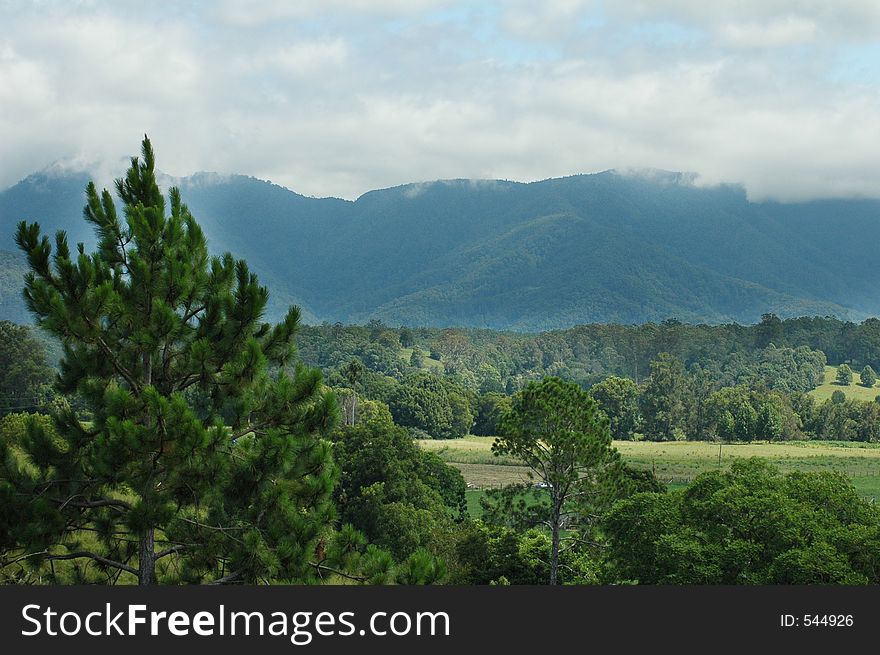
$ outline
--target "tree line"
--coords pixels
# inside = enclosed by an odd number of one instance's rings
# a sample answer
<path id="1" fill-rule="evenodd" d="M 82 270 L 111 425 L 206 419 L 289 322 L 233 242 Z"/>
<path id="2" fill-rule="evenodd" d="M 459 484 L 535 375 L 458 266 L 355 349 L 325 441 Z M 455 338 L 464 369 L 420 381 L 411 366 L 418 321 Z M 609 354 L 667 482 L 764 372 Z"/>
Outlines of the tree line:
<path id="1" fill-rule="evenodd" d="M 395 377 L 405 371 L 415 357 L 417 367 L 444 371 L 458 378 L 464 386 L 480 392 L 515 392 L 529 381 L 555 375 L 581 384 L 585 388 L 611 375 L 629 377 L 640 385 L 650 371 L 650 363 L 665 352 L 681 360 L 687 369 L 697 365 L 714 371 L 728 381 L 758 375 L 768 384 L 785 391 L 807 391 L 815 386 L 807 375 L 799 378 L 793 370 L 780 377 L 764 352 L 771 344 L 782 353 L 804 349 L 823 353 L 829 365 L 846 364 L 859 373 L 866 365 L 880 371 L 880 320 L 872 317 L 858 324 L 833 317 L 804 317 L 781 320 L 773 314 L 766 314 L 758 324 L 692 325 L 673 320 L 635 325 L 595 324 L 536 334 L 481 329 L 396 327 L 374 320 L 363 326 L 346 326 L 336 323 L 303 327 L 298 341 L 303 360 L 327 372 L 345 364 L 353 357 L 359 357 L 370 369 Z M 776 366 L 791 367 L 791 362 L 777 362 Z M 401 358 L 401 347 L 412 353 Z"/>
<path id="2" fill-rule="evenodd" d="M 880 403 L 846 398 L 844 382 L 830 399 L 820 402 L 808 393 L 824 380 L 825 354 L 802 346 L 797 348 L 779 347 L 771 344 L 750 357 L 738 357 L 723 366 L 693 364 L 689 369 L 676 357 L 664 352 L 651 362 L 641 384 L 628 377 L 611 375 L 586 388 L 609 420 L 614 439 L 765 441 L 812 439 L 874 442 L 880 439 Z M 465 384 L 459 374 L 406 366 L 390 375 L 370 368 L 355 356 L 349 363 L 326 372 L 327 381 L 336 387 L 346 408 L 358 395 L 387 405 L 395 423 L 410 428 L 411 435 L 422 438 L 454 438 L 470 434 L 494 436 L 501 416 L 510 405 L 511 393 L 492 391 L 481 392 Z M 870 384 L 872 370 L 866 366 L 862 377 Z M 345 373 L 357 370 L 356 378 Z"/>

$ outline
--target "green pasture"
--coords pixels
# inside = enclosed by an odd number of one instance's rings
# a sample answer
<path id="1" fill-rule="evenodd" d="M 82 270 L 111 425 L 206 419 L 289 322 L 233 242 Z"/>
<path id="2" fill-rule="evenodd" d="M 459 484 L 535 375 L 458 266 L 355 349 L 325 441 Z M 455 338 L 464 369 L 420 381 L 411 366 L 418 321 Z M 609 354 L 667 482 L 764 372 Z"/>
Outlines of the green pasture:
<path id="1" fill-rule="evenodd" d="M 630 464 L 638 468 L 653 470 L 658 478 L 674 488 L 687 484 L 698 474 L 718 467 L 720 449 L 720 466 L 725 467 L 738 458 L 763 457 L 784 471 L 797 470 L 811 471 L 836 470 L 849 475 L 860 494 L 870 497 L 880 497 L 880 444 L 808 441 L 769 443 L 720 444 L 709 442 L 686 442 L 615 441 L 614 445 Z M 496 458 L 490 451 L 493 438 L 469 436 L 462 439 L 446 440 L 420 440 L 421 447 L 436 453 L 445 461 L 459 468 L 470 486 L 469 501 L 478 505 L 475 490 L 528 481 L 528 469 L 509 457 Z"/>
<path id="2" fill-rule="evenodd" d="M 824 379 L 824 383 L 809 393 L 818 400 L 823 401 L 831 397 L 834 392 L 838 390 L 843 391 L 847 398 L 865 401 L 873 401 L 877 395 L 880 395 L 880 386 L 876 385 L 870 388 L 861 385 L 859 376 L 861 369 L 853 370 L 853 383 L 847 386 L 843 386 L 836 383 L 837 367 L 829 366 L 825 366 Z"/>
<path id="3" fill-rule="evenodd" d="M 444 364 L 440 361 L 429 358 L 429 351 L 422 350 L 423 358 L 423 364 L 422 368 L 439 373 L 443 373 L 445 369 Z M 400 348 L 400 356 L 406 365 L 409 365 L 414 348 Z"/>

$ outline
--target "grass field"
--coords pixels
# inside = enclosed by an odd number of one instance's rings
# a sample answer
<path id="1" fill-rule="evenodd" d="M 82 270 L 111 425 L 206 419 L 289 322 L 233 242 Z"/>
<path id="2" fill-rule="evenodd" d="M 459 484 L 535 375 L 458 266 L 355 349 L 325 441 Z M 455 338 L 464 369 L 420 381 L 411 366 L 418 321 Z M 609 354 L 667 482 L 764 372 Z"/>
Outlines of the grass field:
<path id="1" fill-rule="evenodd" d="M 721 467 L 727 466 L 737 458 L 764 457 L 784 471 L 797 470 L 813 471 L 826 470 L 838 470 L 849 475 L 860 494 L 869 497 L 880 497 L 880 444 L 814 441 L 808 442 L 725 444 L 721 447 Z M 717 468 L 719 464 L 719 444 L 707 442 L 676 442 L 618 441 L 613 444 L 632 466 L 653 470 L 658 477 L 672 487 L 682 487 L 701 472 Z M 419 442 L 422 447 L 436 453 L 444 460 L 460 469 L 467 483 L 473 487 L 468 494 L 469 503 L 478 503 L 476 490 L 528 481 L 528 469 L 509 457 L 497 458 L 490 453 L 492 438 L 468 436 L 462 439 L 446 440 L 423 440 Z"/>
<path id="2" fill-rule="evenodd" d="M 443 363 L 429 357 L 429 352 L 423 350 L 423 363 L 422 368 L 436 372 L 441 373 L 444 371 L 445 367 Z M 400 356 L 407 366 L 409 365 L 414 348 L 400 348 Z"/>
<path id="3" fill-rule="evenodd" d="M 835 383 L 837 367 L 825 366 L 825 374 L 824 383 L 809 393 L 818 400 L 823 401 L 831 397 L 835 390 L 839 390 L 843 391 L 847 398 L 865 401 L 873 401 L 877 395 L 880 395 L 880 385 L 869 388 L 862 386 L 859 381 L 859 376 L 860 370 L 854 370 L 853 384 L 846 386 L 842 386 Z"/>

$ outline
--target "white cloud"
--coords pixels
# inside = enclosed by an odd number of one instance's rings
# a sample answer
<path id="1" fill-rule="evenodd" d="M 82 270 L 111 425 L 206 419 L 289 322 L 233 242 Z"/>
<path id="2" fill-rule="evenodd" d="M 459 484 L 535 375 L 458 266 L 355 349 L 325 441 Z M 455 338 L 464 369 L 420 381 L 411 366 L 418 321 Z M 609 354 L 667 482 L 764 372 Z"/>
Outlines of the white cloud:
<path id="1" fill-rule="evenodd" d="M 502 20 L 502 25 L 504 29 L 515 35 L 530 39 L 555 39 L 568 32 L 576 24 L 580 12 L 591 4 L 585 0 L 548 0 L 541 2 L 513 3 L 504 14 Z"/>
<path id="2" fill-rule="evenodd" d="M 287 40 L 270 44 L 262 44 L 253 50 L 248 50 L 236 53 L 227 64 L 226 73 L 238 76 L 256 76 L 277 73 L 298 77 L 332 74 L 339 71 L 347 62 L 350 52 L 348 45 L 341 36 L 323 38 Z"/>
<path id="3" fill-rule="evenodd" d="M 528 180 L 609 169 L 667 169 L 699 172 L 699 183 L 743 182 L 753 197 L 801 198 L 836 194 L 880 196 L 880 99 L 875 80 L 843 75 L 835 66 L 843 49 L 877 42 L 880 14 L 872 2 L 690 2 L 686 0 L 598 2 L 559 0 L 544 3 L 340 2 L 224 4 L 222 12 L 196 6 L 164 10 L 116 3 L 0 5 L 0 103 L 0 189 L 54 161 L 86 166 L 104 181 L 119 173 L 145 131 L 154 141 L 162 169 L 176 177 L 201 170 L 257 175 L 305 194 L 355 197 L 368 189 L 417 181 L 465 177 Z M 865 59 L 862 68 L 870 75 L 880 62 Z"/>
<path id="4" fill-rule="evenodd" d="M 873 0 L 770 0 L 714 0 L 710 2 L 703 0 L 618 0 L 606 5 L 611 14 L 629 20 L 649 18 L 679 21 L 702 27 L 725 40 L 731 32 L 754 32 L 763 28 L 773 38 L 779 39 L 779 33 L 793 33 L 802 39 L 808 31 L 812 39 L 845 40 L 875 40 L 880 28 L 880 5 Z M 743 44 L 751 48 L 754 44 L 746 39 Z M 788 45 L 787 41 L 781 38 L 778 45 Z"/>
<path id="5" fill-rule="evenodd" d="M 348 50 L 344 40 L 337 37 L 336 39 L 291 44 L 267 55 L 263 63 L 267 67 L 275 66 L 287 72 L 297 75 L 312 74 L 330 68 L 336 68 L 344 64 L 348 55 Z"/>
<path id="6" fill-rule="evenodd" d="M 755 48 L 780 47 L 810 43 L 815 40 L 819 30 L 817 24 L 813 20 L 801 17 L 790 16 L 765 22 L 745 22 L 731 23 L 721 26 L 720 34 L 726 43 L 739 47 Z"/>
<path id="7" fill-rule="evenodd" d="M 252 0 L 224 0 L 221 5 L 220 15 L 222 20 L 234 25 L 249 27 L 258 26 L 275 21 L 303 19 L 331 12 L 342 12 L 388 16 L 407 15 L 453 3 L 440 0 Z"/>

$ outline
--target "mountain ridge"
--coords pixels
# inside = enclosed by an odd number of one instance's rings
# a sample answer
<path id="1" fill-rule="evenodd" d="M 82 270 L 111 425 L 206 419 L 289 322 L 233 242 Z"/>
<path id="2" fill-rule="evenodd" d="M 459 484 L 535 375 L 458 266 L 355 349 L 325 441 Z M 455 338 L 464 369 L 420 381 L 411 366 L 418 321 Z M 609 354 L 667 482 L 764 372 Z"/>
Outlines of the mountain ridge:
<path id="1" fill-rule="evenodd" d="M 375 317 L 392 324 L 481 327 L 523 330 L 555 329 L 590 322 L 636 323 L 674 318 L 687 322 L 756 322 L 765 311 L 782 315 L 834 315 L 857 320 L 880 313 L 880 264 L 871 247 L 880 240 L 880 200 L 834 199 L 798 203 L 752 202 L 741 185 L 697 186 L 694 174 L 655 170 L 640 172 L 610 170 L 531 182 L 459 179 L 419 182 L 368 191 L 354 200 L 309 197 L 255 177 L 204 172 L 183 178 L 162 178 L 181 187 L 183 198 L 203 226 L 215 253 L 229 250 L 248 261 L 271 291 L 270 318 L 277 318 L 288 304 L 300 304 L 306 321 L 364 322 Z M 12 232 L 18 219 L 38 220 L 51 235 L 57 229 L 68 229 L 71 241 L 95 242 L 81 216 L 85 173 L 34 174 L 0 193 L 0 250 L 13 250 Z"/>

